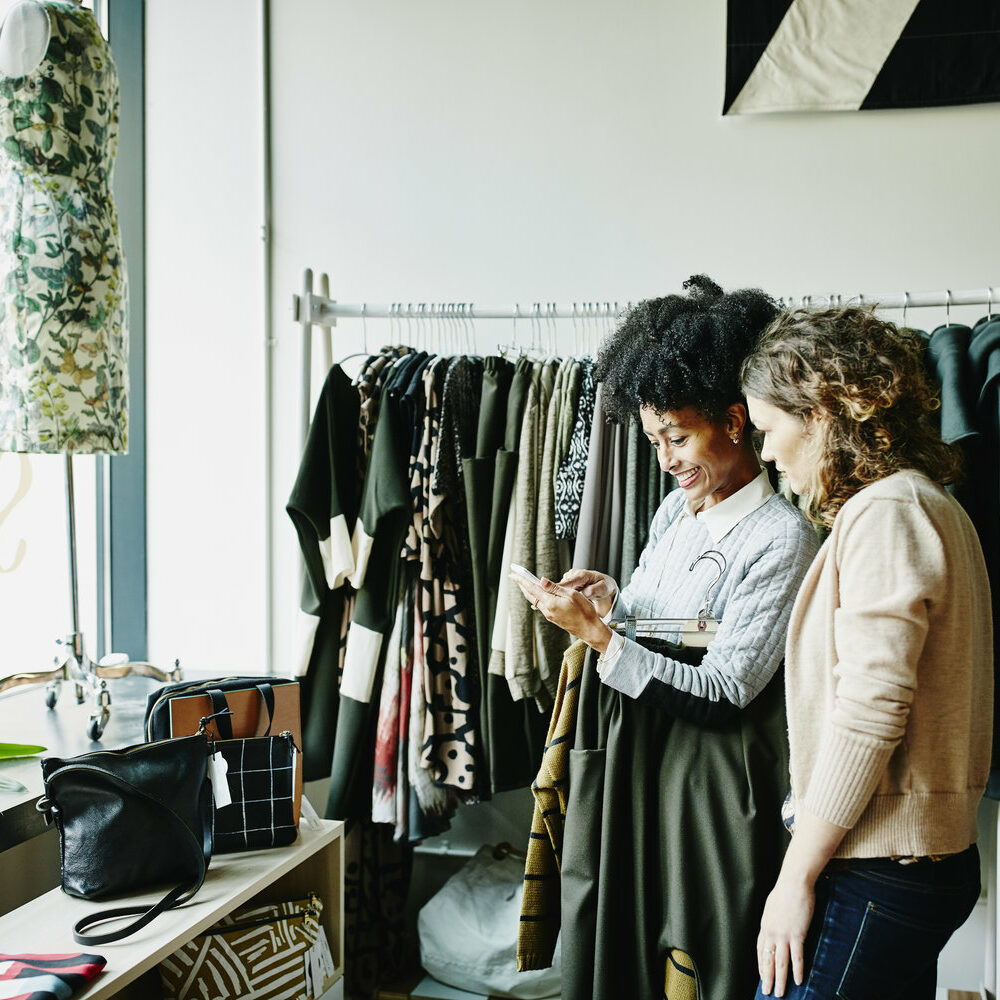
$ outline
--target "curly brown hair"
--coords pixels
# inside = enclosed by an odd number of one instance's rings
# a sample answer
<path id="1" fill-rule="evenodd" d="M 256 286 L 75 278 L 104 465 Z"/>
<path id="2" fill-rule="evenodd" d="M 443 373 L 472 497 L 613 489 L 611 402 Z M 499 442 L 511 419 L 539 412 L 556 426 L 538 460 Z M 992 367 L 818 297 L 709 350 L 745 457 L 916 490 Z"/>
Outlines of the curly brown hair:
<path id="1" fill-rule="evenodd" d="M 875 317 L 873 309 L 851 307 L 817 311 L 799 310 L 782 314 L 769 326 L 741 368 L 741 382 L 745 395 L 756 397 L 812 424 L 815 463 L 809 491 L 809 517 L 829 527 L 843 504 L 865 486 L 904 469 L 916 469 L 942 485 L 956 481 L 961 469 L 959 452 L 941 440 L 934 416 L 941 404 L 924 368 L 921 344 L 916 334 Z"/>

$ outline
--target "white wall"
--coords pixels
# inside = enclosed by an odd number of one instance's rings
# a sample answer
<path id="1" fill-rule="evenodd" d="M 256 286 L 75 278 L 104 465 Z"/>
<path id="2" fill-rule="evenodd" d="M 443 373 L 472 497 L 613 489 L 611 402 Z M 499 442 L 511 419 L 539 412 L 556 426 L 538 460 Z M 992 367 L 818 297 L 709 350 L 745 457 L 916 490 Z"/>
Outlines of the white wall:
<path id="1" fill-rule="evenodd" d="M 286 670 L 299 583 L 294 534 L 283 510 L 299 458 L 299 336 L 289 308 L 305 266 L 328 270 L 340 300 L 519 302 L 633 299 L 677 288 L 686 275 L 703 269 L 726 285 L 759 284 L 778 294 L 968 288 L 1000 283 L 1000 249 L 991 234 L 996 211 L 991 168 L 1000 145 L 1000 106 L 722 119 L 726 4 L 515 2 L 502 5 L 435 0 L 418 5 L 284 0 L 272 6 L 275 404 L 270 425 L 275 452 L 275 668 Z M 260 271 L 260 118 L 257 4 L 151 0 L 146 4 L 150 656 L 208 668 L 265 664 L 264 358 Z M 359 349 L 361 323 L 341 320 L 334 356 Z M 480 346 L 511 336 L 507 322 L 480 325 Z M 368 322 L 371 343 L 387 336 L 385 321 Z"/>
<path id="2" fill-rule="evenodd" d="M 259 212 L 257 6 L 236 1 L 148 0 L 147 11 L 150 654 L 196 666 L 264 666 L 264 436 L 268 426 L 275 452 L 274 668 L 289 670 L 299 582 L 295 537 L 283 509 L 299 461 L 299 353 L 289 306 L 305 266 L 330 271 L 334 296 L 345 301 L 622 301 L 675 290 L 690 273 L 705 270 L 727 287 L 757 283 L 777 294 L 924 291 L 1000 284 L 994 169 L 1000 150 L 1000 106 L 723 119 L 725 2 L 531 2 L 283 0 L 272 4 L 274 160 L 274 409 L 266 423 L 257 262 Z M 334 357 L 359 349 L 362 324 L 341 321 Z M 509 323 L 480 325 L 480 346 L 509 337 Z M 979 959 L 976 941 L 961 962 L 976 982 Z M 387 339 L 385 322 L 370 321 L 369 342 Z M 911 314 L 910 320 L 933 326 L 944 317 Z"/>
<path id="3" fill-rule="evenodd" d="M 290 321 L 289 302 L 306 266 L 330 271 L 334 297 L 344 301 L 521 301 L 627 300 L 674 290 L 690 272 L 705 270 L 726 286 L 760 284 L 777 294 L 970 288 L 1000 282 L 1000 249 L 990 230 L 997 215 L 992 166 L 1000 148 L 1000 105 L 909 111 L 723 118 L 725 3 L 575 2 L 484 4 L 457 0 L 357 3 L 285 0 L 273 10 L 276 385 L 280 387 L 272 425 L 277 457 L 273 500 L 280 511 L 293 480 L 297 455 L 298 334 Z M 285 666 L 298 587 L 294 532 L 278 518 L 276 663 Z M 334 355 L 358 349 L 360 323 L 341 320 Z M 368 322 L 369 341 L 385 336 L 385 323 Z M 509 338 L 509 322 L 493 328 Z"/>

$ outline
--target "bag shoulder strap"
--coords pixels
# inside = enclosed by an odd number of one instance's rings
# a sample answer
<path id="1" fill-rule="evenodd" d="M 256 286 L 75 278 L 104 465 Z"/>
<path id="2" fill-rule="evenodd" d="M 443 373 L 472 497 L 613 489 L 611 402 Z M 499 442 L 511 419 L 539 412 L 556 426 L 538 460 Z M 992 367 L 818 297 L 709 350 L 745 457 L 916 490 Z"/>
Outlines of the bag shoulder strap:
<path id="1" fill-rule="evenodd" d="M 86 946 L 92 946 L 115 942 L 129 936 L 147 925 L 159 914 L 180 905 L 192 896 L 200 885 L 200 881 L 185 898 L 184 894 L 191 886 L 183 884 L 176 886 L 157 902 L 149 907 L 125 907 L 102 910 L 80 919 L 74 926 L 73 931 L 74 940 L 79 944 Z M 107 921 L 137 914 L 141 915 L 138 919 L 120 930 L 100 934 L 84 933 L 88 928 Z"/>
<path id="2" fill-rule="evenodd" d="M 191 899 L 201 887 L 205 879 L 212 850 L 212 837 L 211 824 L 202 824 L 202 842 L 197 851 L 200 871 L 194 882 L 177 885 L 157 902 L 148 907 L 122 907 L 99 911 L 82 918 L 74 926 L 73 935 L 76 942 L 85 946 L 99 945 L 118 941 L 132 934 L 148 924 L 162 912 L 180 905 Z M 112 772 L 90 765 L 85 769 L 96 771 L 113 783 L 157 805 L 183 829 L 189 842 L 195 839 L 189 828 L 170 807 Z M 110 920 L 132 915 L 140 915 L 138 920 L 121 929 L 100 934 L 85 934 L 87 928 Z"/>

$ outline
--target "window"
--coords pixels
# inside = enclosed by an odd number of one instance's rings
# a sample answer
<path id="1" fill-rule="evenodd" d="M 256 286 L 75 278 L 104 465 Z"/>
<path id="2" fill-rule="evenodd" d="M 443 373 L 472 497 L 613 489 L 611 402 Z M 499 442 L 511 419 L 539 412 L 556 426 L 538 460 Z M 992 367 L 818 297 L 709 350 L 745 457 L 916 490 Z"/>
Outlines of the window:
<path id="1" fill-rule="evenodd" d="M 72 626 L 70 598 L 66 508 L 65 461 L 62 455 L 17 455 L 0 453 L 0 604 L 3 619 L 0 650 L 0 675 L 51 668 L 54 655 L 59 651 L 54 642 L 67 636 Z M 76 501 L 80 626 L 93 656 L 97 631 L 96 515 L 95 488 L 97 457 L 79 456 L 73 459 Z"/>

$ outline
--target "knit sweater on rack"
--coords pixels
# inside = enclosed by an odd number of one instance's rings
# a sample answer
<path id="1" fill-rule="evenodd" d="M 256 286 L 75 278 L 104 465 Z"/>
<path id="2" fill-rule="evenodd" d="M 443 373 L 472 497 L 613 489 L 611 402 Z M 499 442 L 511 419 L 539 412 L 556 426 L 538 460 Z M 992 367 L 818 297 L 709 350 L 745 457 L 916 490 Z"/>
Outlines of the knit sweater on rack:
<path id="1" fill-rule="evenodd" d="M 598 665 L 604 683 L 633 698 L 651 700 L 672 713 L 698 721 L 705 721 L 704 706 L 681 704 L 676 694 L 687 695 L 689 702 L 709 702 L 742 709 L 761 692 L 782 662 L 787 624 L 798 587 L 819 546 L 814 530 L 784 498 L 773 493 L 763 473 L 740 491 L 697 517 L 686 507 L 684 490 L 676 489 L 666 496 L 651 524 L 649 540 L 628 586 L 618 595 L 610 618 L 621 621 L 628 613 L 640 618 L 694 618 L 706 607 L 721 623 L 700 664 L 686 663 L 627 640 L 618 640 L 612 662 Z M 720 576 L 719 556 L 699 558 L 711 549 L 726 561 Z M 661 637 L 678 642 L 680 635 L 663 633 Z"/>
<path id="2" fill-rule="evenodd" d="M 973 524 L 953 497 L 921 474 L 908 469 L 862 489 L 842 506 L 829 536 L 804 581 L 790 620 L 787 648 L 786 689 L 793 796 L 811 813 L 849 830 L 837 852 L 837 857 L 875 857 L 943 854 L 961 851 L 976 840 L 976 809 L 984 789 L 990 761 L 992 708 L 992 638 L 989 581 Z"/>

